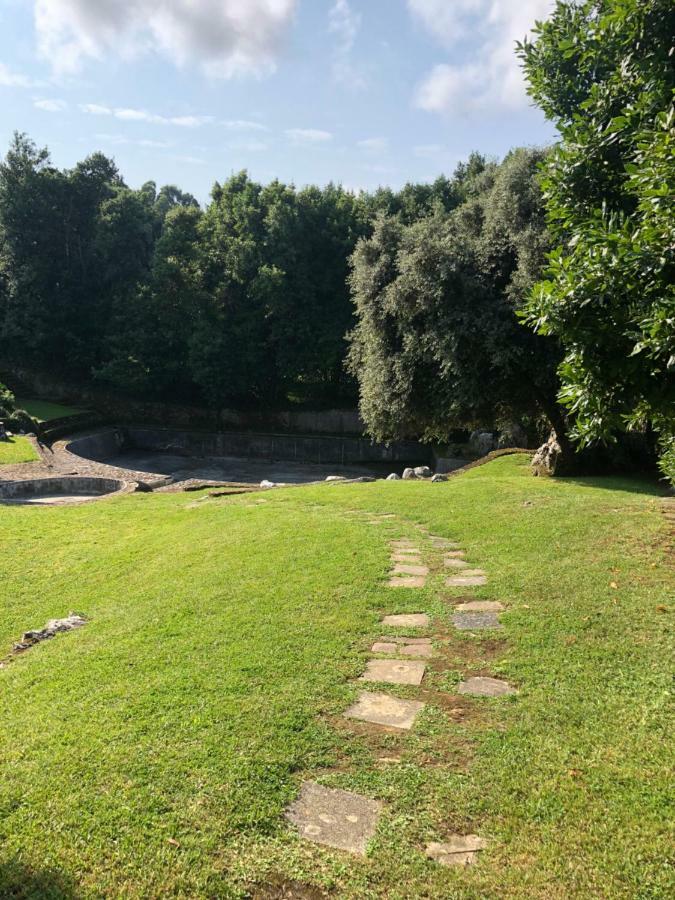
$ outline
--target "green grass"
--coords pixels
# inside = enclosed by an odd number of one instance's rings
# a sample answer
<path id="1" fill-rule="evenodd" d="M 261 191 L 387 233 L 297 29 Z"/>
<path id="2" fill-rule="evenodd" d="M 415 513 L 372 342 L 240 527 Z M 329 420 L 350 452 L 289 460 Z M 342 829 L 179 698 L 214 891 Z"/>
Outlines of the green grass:
<path id="1" fill-rule="evenodd" d="M 300 488 L 211 500 L 202 495 L 138 494 L 71 508 L 6 508 L 2 512 L 0 658 L 23 631 L 74 610 L 91 617 L 88 626 L 32 648 L 0 671 L 0 897 L 246 897 L 256 886 L 288 879 L 333 890 L 335 897 L 440 898 L 656 898 L 672 896 L 669 778 L 672 726 L 667 717 L 671 616 L 673 580 L 660 501 L 649 486 L 628 480 L 549 480 L 530 477 L 523 457 L 505 457 L 441 484 L 407 482 Z M 362 670 L 382 612 L 431 612 L 440 655 L 425 680 L 428 706 L 411 734 L 387 734 L 347 724 L 340 714 L 360 689 L 352 681 Z M 457 634 L 448 626 L 451 589 L 442 587 L 440 557 L 428 556 L 436 572 L 422 591 L 385 588 L 390 538 L 416 534 L 416 523 L 463 543 L 469 559 L 490 572 L 490 585 L 472 591 L 476 597 L 498 598 L 508 607 L 499 641 Z M 299 841 L 282 817 L 305 777 L 382 799 L 386 809 L 367 858 L 361 859 Z M 467 829 L 488 837 L 491 846 L 478 865 L 458 870 L 435 867 L 423 854 L 424 843 Z M 521 688 L 518 697 L 489 700 L 451 698 L 460 675 L 481 670 L 507 677 Z M 372 513 L 396 513 L 398 518 L 367 525 Z M 400 756 L 399 765 L 378 764 L 378 756 Z"/>
<path id="2" fill-rule="evenodd" d="M 21 436 L 13 436 L 7 440 L 0 440 L 0 465 L 21 463 L 33 461 L 38 459 L 37 453 L 30 441 L 26 438 Z"/>
<path id="3" fill-rule="evenodd" d="M 85 411 L 83 409 L 48 401 L 22 398 L 17 398 L 16 403 L 17 407 L 23 409 L 33 418 L 39 422 L 47 422 L 51 420 L 78 414 Z"/>

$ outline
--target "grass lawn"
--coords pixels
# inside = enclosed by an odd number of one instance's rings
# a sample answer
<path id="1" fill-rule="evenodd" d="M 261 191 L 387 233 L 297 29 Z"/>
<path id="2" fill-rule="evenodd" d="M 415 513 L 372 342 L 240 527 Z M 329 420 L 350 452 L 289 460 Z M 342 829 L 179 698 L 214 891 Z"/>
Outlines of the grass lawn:
<path id="1" fill-rule="evenodd" d="M 47 422 L 51 420 L 78 414 L 84 412 L 85 410 L 78 408 L 48 401 L 32 399 L 17 398 L 16 403 L 17 407 L 23 409 L 32 417 L 40 422 Z"/>
<path id="2" fill-rule="evenodd" d="M 13 436 L 7 440 L 0 440 L 0 465 L 21 463 L 33 461 L 38 459 L 38 455 L 30 441 L 26 438 L 21 436 Z"/>
<path id="3" fill-rule="evenodd" d="M 523 456 L 509 456 L 442 483 L 399 482 L 296 488 L 215 500 L 203 494 L 137 494 L 77 507 L 0 509 L 0 658 L 23 631 L 74 610 L 91 618 L 88 626 L 34 647 L 0 670 L 0 896 L 82 898 L 255 897 L 257 886 L 291 880 L 333 891 L 338 898 L 658 898 L 672 896 L 671 720 L 667 717 L 670 674 L 673 571 L 660 499 L 649 485 L 624 479 L 552 480 L 531 478 Z M 425 699 L 428 705 L 411 733 L 383 733 L 340 717 L 360 688 L 351 681 L 362 672 L 382 612 L 430 612 L 439 655 L 432 661 L 422 689 L 390 687 L 392 693 Z M 300 841 L 282 813 L 306 777 L 380 799 L 386 808 L 366 859 Z M 419 536 L 417 524 L 462 543 L 470 560 L 489 571 L 489 585 L 472 590 L 443 588 L 441 557 L 424 548 L 433 573 L 423 590 L 386 588 L 390 538 Z M 448 600 L 459 593 L 499 600 L 507 607 L 499 637 L 474 637 L 451 629 Z M 477 866 L 444 869 L 424 858 L 424 845 L 456 831 L 479 833 L 490 841 Z M 451 696 L 461 675 L 474 672 L 497 674 L 519 686 L 518 696 L 492 700 Z M 371 514 L 397 514 L 369 526 Z M 397 765 L 378 761 L 382 756 L 402 758 Z"/>

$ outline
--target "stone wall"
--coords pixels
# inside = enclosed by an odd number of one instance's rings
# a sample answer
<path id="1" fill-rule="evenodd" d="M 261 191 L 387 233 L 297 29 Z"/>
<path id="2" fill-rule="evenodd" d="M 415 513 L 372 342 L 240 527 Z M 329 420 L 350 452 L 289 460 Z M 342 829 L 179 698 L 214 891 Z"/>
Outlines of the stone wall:
<path id="1" fill-rule="evenodd" d="M 48 373 L 26 369 L 5 363 L 0 358 L 0 380 L 13 387 L 13 391 L 94 410 L 106 416 L 107 420 L 122 424 L 143 422 L 174 428 L 203 429 L 218 430 L 223 428 L 243 431 L 288 432 L 307 434 L 362 435 L 365 427 L 356 409 L 304 410 L 223 410 L 219 413 L 199 406 L 165 404 L 139 400 L 118 395 L 90 385 L 75 385 L 56 379 Z"/>
<path id="2" fill-rule="evenodd" d="M 55 477 L 15 481 L 0 481 L 0 499 L 7 500 L 17 500 L 36 496 L 83 495 L 102 495 L 124 492 L 129 492 L 135 490 L 135 484 L 109 478 L 73 476 L 59 476 Z"/>

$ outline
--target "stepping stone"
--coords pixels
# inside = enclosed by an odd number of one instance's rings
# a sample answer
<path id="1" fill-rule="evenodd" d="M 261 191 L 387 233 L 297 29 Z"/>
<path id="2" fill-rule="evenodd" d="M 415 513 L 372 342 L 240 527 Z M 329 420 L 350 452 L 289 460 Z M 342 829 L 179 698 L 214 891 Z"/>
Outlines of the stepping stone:
<path id="1" fill-rule="evenodd" d="M 465 552 L 462 550 L 454 550 L 446 553 L 446 558 L 462 558 L 465 556 Z"/>
<path id="2" fill-rule="evenodd" d="M 426 856 L 444 866 L 457 865 L 468 865 L 475 862 L 477 853 L 486 848 L 487 842 L 476 835 L 453 835 L 446 843 L 429 843 L 425 849 Z"/>
<path id="3" fill-rule="evenodd" d="M 392 571 L 392 574 L 414 575 L 421 576 L 427 576 L 429 571 L 427 566 L 404 564 L 397 564 Z"/>
<path id="4" fill-rule="evenodd" d="M 398 650 L 393 652 L 398 652 L 398 654 L 411 657 L 418 657 L 427 658 L 433 655 L 433 649 L 431 643 L 427 644 L 410 644 L 398 645 Z"/>
<path id="5" fill-rule="evenodd" d="M 452 620 L 455 627 L 459 630 L 465 630 L 470 631 L 488 629 L 501 629 L 502 627 L 497 614 L 493 612 L 461 612 L 454 614 Z"/>
<path id="6" fill-rule="evenodd" d="M 460 604 L 455 607 L 455 612 L 499 612 L 504 611 L 505 607 L 498 601 L 487 601 L 476 600 Z"/>
<path id="7" fill-rule="evenodd" d="M 392 577 L 387 584 L 391 587 L 402 587 L 413 588 L 424 587 L 425 583 L 425 577 L 421 576 L 407 576 L 409 577 L 400 576 L 398 577 Z"/>
<path id="8" fill-rule="evenodd" d="M 421 564 L 421 555 L 416 551 L 413 553 L 405 553 L 399 552 L 391 554 L 391 559 L 393 562 L 409 564 Z"/>
<path id="9" fill-rule="evenodd" d="M 393 540 L 389 543 L 393 546 L 400 549 L 409 549 L 414 547 L 413 540 L 407 539 L 402 538 L 400 539 Z"/>
<path id="10" fill-rule="evenodd" d="M 390 636 L 384 639 L 386 640 L 407 645 L 426 645 L 431 646 L 432 638 L 420 637 L 394 636 Z"/>
<path id="11" fill-rule="evenodd" d="M 419 555 L 421 551 L 417 547 L 408 546 L 406 547 L 394 547 L 396 554 L 405 556 L 407 557 L 413 555 Z"/>
<path id="12" fill-rule="evenodd" d="M 456 542 L 437 536 L 429 535 L 429 539 L 433 545 L 439 548 L 455 549 L 459 549 L 460 545 Z"/>
<path id="13" fill-rule="evenodd" d="M 462 577 L 485 576 L 486 574 L 485 570 L 478 568 L 472 568 L 463 570 L 462 571 Z"/>
<path id="14" fill-rule="evenodd" d="M 397 614 L 384 616 L 382 620 L 382 624 L 389 626 L 411 628 L 423 628 L 428 627 L 430 623 L 430 617 L 426 614 L 423 613 L 419 614 Z M 405 639 L 409 643 L 413 641 L 410 639 Z"/>
<path id="15" fill-rule="evenodd" d="M 425 706 L 421 701 L 405 700 L 382 693 L 368 692 L 362 692 L 357 701 L 344 713 L 344 717 L 381 725 L 407 730 L 411 729 L 417 715 Z"/>
<path id="16" fill-rule="evenodd" d="M 297 800 L 286 810 L 285 817 L 298 828 L 301 836 L 314 842 L 361 855 L 365 855 L 367 843 L 374 836 L 383 805 L 380 801 L 373 800 L 354 793 L 336 789 L 331 789 L 310 781 L 303 784 Z"/>
<path id="17" fill-rule="evenodd" d="M 425 663 L 418 661 L 402 661 L 394 659 L 375 659 L 369 661 L 365 672 L 359 679 L 360 681 L 379 682 L 420 686 L 425 672 Z"/>
<path id="18" fill-rule="evenodd" d="M 483 575 L 477 576 L 457 576 L 448 578 L 445 582 L 446 586 L 452 587 L 456 586 L 460 587 L 467 586 L 478 586 L 487 584 L 487 577 Z"/>
<path id="19" fill-rule="evenodd" d="M 397 652 L 398 647 L 398 643 L 388 642 L 375 642 L 371 648 L 371 652 L 378 653 L 393 653 Z"/>
<path id="20" fill-rule="evenodd" d="M 468 568 L 469 564 L 465 561 L 460 559 L 454 558 L 444 558 L 444 566 L 449 568 L 462 569 Z"/>
<path id="21" fill-rule="evenodd" d="M 517 693 L 516 689 L 504 681 L 489 677 L 470 677 L 460 683 L 458 687 L 458 693 L 486 697 L 498 697 Z"/>

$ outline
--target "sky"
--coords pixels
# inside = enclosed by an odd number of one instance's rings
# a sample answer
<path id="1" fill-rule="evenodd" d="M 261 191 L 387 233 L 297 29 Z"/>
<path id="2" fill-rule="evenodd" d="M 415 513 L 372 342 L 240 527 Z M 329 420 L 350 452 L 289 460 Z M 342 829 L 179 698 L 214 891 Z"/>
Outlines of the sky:
<path id="1" fill-rule="evenodd" d="M 551 125 L 529 100 L 513 46 L 553 7 L 553 0 L 0 0 L 0 152 L 4 153 L 15 130 L 25 132 L 39 145 L 49 147 L 54 164 L 67 168 L 97 149 L 114 158 L 126 182 L 136 188 L 147 180 L 175 184 L 206 202 L 213 184 L 246 167 L 255 180 L 266 182 L 276 178 L 299 185 L 338 182 L 355 191 L 429 180 L 452 171 L 473 149 L 500 158 L 513 146 L 545 145 L 556 138 Z"/>

